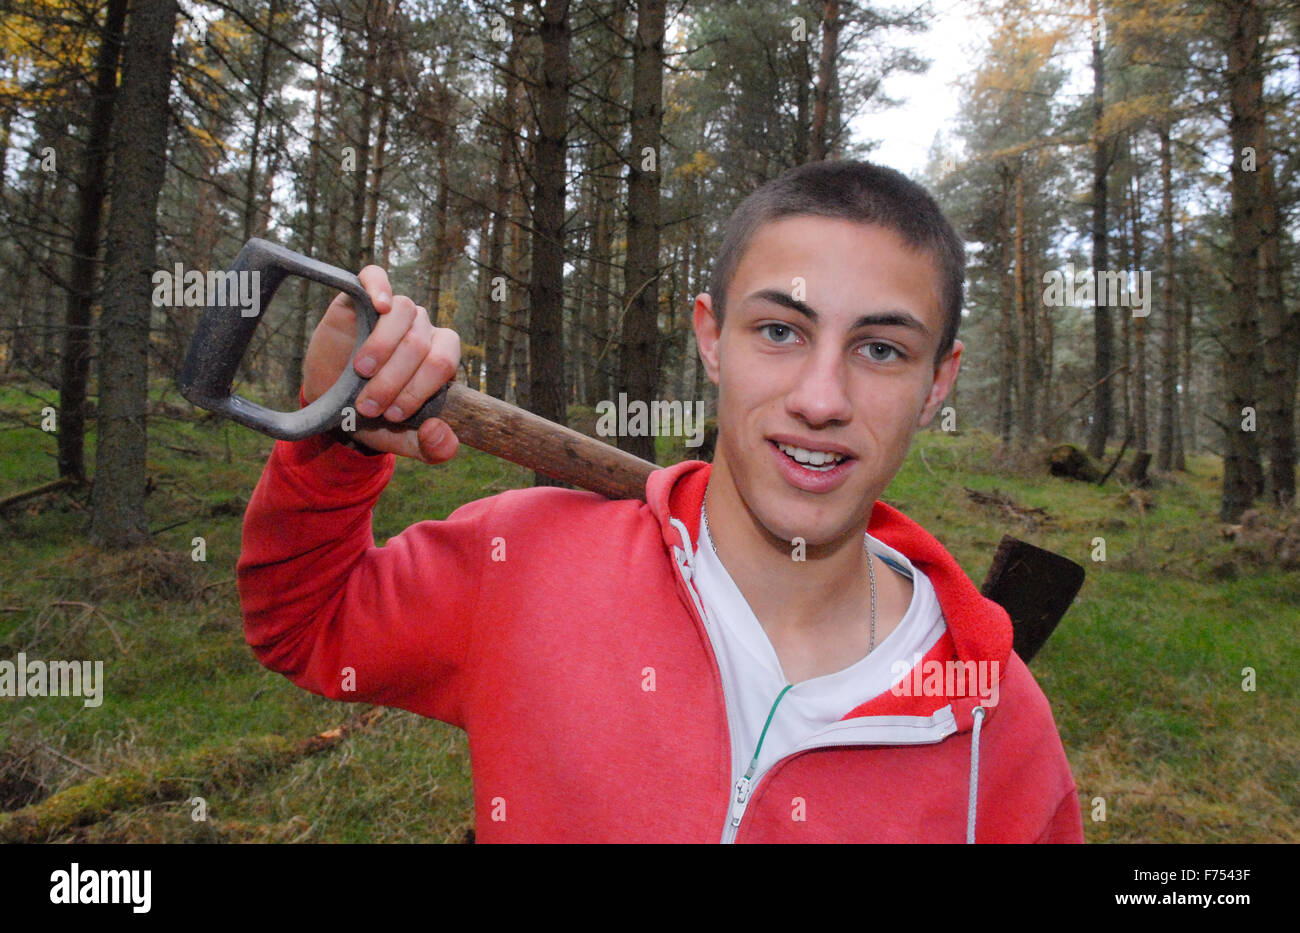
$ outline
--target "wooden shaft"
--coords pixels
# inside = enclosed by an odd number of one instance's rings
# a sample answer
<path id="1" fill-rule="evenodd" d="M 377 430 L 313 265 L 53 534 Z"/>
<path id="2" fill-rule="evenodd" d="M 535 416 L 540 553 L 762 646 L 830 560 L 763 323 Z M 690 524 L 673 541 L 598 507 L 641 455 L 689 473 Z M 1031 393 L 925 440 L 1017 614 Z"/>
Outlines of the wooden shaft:
<path id="1" fill-rule="evenodd" d="M 452 383 L 448 388 L 445 404 L 438 416 L 450 426 L 462 443 L 558 480 L 615 499 L 645 499 L 646 479 L 657 466 L 622 450 L 460 384 Z"/>

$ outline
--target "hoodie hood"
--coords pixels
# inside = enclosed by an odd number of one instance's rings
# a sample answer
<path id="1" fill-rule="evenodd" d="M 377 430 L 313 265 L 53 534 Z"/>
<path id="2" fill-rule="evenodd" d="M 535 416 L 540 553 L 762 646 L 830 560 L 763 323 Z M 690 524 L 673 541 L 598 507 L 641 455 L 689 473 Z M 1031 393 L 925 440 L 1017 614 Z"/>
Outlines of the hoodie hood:
<path id="1" fill-rule="evenodd" d="M 1005 678 L 1013 639 L 1011 621 L 1003 607 L 983 596 L 953 558 L 932 535 L 894 508 L 878 501 L 874 506 L 868 527 L 869 534 L 905 555 L 932 582 L 948 629 L 914 670 L 901 682 L 899 691 L 887 691 L 849 712 L 844 719 L 874 716 L 930 716 L 946 706 L 951 708 L 959 732 L 970 731 L 974 725 L 973 710 L 982 706 L 986 716 L 995 712 L 997 692 L 986 698 L 978 693 L 980 681 Z M 684 548 L 682 528 L 689 539 L 688 555 L 693 555 L 700 536 L 700 513 L 712 466 L 702 461 L 687 461 L 653 472 L 647 481 L 646 498 L 648 507 L 659 522 L 664 542 L 669 551 Z M 953 662 L 967 662 L 965 671 L 983 670 L 983 677 L 959 678 L 964 683 L 956 684 L 953 677 L 929 676 Z M 936 688 L 913 691 L 910 686 L 923 684 Z"/>

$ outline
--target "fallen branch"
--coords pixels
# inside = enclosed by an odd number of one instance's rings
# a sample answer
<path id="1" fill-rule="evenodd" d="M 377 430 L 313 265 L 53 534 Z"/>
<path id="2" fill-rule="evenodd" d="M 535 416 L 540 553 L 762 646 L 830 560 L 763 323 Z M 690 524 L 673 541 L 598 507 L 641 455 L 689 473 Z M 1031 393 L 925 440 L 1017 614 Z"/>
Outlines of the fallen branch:
<path id="1" fill-rule="evenodd" d="M 61 752 L 57 749 L 50 745 L 42 742 L 39 746 L 51 754 L 72 765 L 97 776 L 103 776 L 103 772 L 95 768 L 77 760 Z"/>
<path id="2" fill-rule="evenodd" d="M 1018 504 L 1009 496 L 995 489 L 991 492 L 987 493 L 967 487 L 963 487 L 969 498 L 974 503 L 1003 512 L 1009 517 L 1023 521 L 1031 528 L 1051 523 L 1052 519 L 1047 511 L 1039 507 L 1031 507 Z"/>
<path id="3" fill-rule="evenodd" d="M 78 481 L 73 477 L 68 476 L 7 496 L 0 500 L 0 509 L 4 508 L 25 500 L 77 485 Z"/>
<path id="4" fill-rule="evenodd" d="M 1120 372 L 1131 369 L 1133 364 L 1131 362 L 1128 366 L 1123 366 L 1116 368 L 1082 392 L 1060 412 L 1039 428 L 1039 433 L 1044 433 L 1058 421 L 1072 410 L 1075 406 L 1103 384 Z"/>
<path id="5" fill-rule="evenodd" d="M 241 739 L 230 745 L 203 748 L 175 757 L 147 770 L 128 769 L 68 788 L 38 803 L 10 813 L 0 814 L 0 843 L 42 843 L 76 827 L 96 823 L 121 810 L 162 801 L 186 799 L 198 793 L 209 793 L 222 786 L 259 778 L 301 759 L 331 749 L 351 734 L 370 727 L 382 717 L 384 709 L 377 706 L 342 725 L 295 742 L 276 735 Z"/>
<path id="6" fill-rule="evenodd" d="M 81 601 L 59 600 L 49 603 L 49 607 L 78 607 L 84 609 L 89 614 L 99 616 L 107 627 L 119 649 L 123 655 L 128 654 L 118 634 L 112 625 L 106 614 L 95 606 Z"/>
<path id="7" fill-rule="evenodd" d="M 1116 469 L 1123 457 L 1126 451 L 1130 441 L 1130 436 L 1126 434 L 1118 454 L 1115 459 L 1098 482 L 1099 487 L 1103 486 Z"/>

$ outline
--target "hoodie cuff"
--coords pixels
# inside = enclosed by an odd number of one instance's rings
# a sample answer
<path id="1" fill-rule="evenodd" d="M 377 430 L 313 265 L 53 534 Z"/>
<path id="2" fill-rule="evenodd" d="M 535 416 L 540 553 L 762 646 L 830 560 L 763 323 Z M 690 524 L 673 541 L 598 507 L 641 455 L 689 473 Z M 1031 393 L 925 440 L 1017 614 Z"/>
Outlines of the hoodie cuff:
<path id="1" fill-rule="evenodd" d="M 287 448 L 284 452 L 290 462 L 300 466 L 311 462 L 313 469 L 337 470 L 340 476 L 357 477 L 371 475 L 387 466 L 390 471 L 396 458 L 393 454 L 376 450 L 358 441 L 348 433 L 336 428 L 332 431 L 317 435 L 295 442 L 283 442 Z M 300 387 L 299 401 L 301 409 L 307 405 L 304 392 Z"/>

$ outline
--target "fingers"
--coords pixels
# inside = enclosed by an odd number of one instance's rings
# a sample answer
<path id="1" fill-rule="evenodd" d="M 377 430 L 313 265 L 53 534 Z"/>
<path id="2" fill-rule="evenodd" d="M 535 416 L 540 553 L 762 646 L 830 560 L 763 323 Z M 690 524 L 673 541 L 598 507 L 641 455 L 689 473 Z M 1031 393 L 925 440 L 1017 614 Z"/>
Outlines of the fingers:
<path id="1" fill-rule="evenodd" d="M 431 419 L 422 424 L 416 434 L 418 457 L 431 464 L 444 462 L 454 457 L 458 449 L 458 438 L 448 425 L 439 419 Z"/>
<path id="2" fill-rule="evenodd" d="M 406 297 L 397 296 L 391 312 L 382 318 L 357 355 L 356 369 L 364 376 L 369 369 L 374 374 L 358 397 L 357 411 L 365 417 L 383 417 L 391 421 L 400 421 L 410 416 L 443 385 L 454 378 L 460 357 L 460 339 L 451 329 L 433 327 L 424 309 L 418 308 Z"/>
<path id="3" fill-rule="evenodd" d="M 379 318 L 372 332 L 357 351 L 354 367 L 360 375 L 370 378 L 370 382 L 358 397 L 358 411 L 368 417 L 376 417 L 382 414 L 418 368 L 432 342 L 433 328 L 426 313 L 405 296 L 400 296 L 392 301 L 391 309 Z"/>
<path id="4" fill-rule="evenodd" d="M 376 265 L 367 265 L 357 275 L 380 316 L 386 314 L 393 306 L 391 287 L 386 270 Z"/>
<path id="5" fill-rule="evenodd" d="M 445 384 L 455 378 L 461 351 L 459 336 L 451 329 L 434 327 L 426 310 L 404 295 L 393 296 L 386 270 L 373 264 L 362 269 L 358 276 L 380 317 L 358 351 L 352 364 L 358 374 L 369 379 L 355 401 L 357 413 L 366 418 L 383 418 L 393 425 L 359 430 L 356 438 L 372 447 L 438 464 L 454 457 L 459 441 L 449 426 L 437 418 L 426 422 L 417 431 L 399 427 Z M 355 333 L 355 311 L 346 295 L 340 295 L 329 310 L 342 312 L 337 316 L 340 330 Z"/>
<path id="6" fill-rule="evenodd" d="M 394 421 L 400 421 L 412 415 L 435 393 L 445 384 L 454 379 L 460 355 L 460 340 L 456 332 L 443 328 L 433 328 L 431 344 L 423 357 L 415 360 L 415 371 L 398 393 L 384 413 L 385 418 Z M 403 353 L 406 341 L 395 351 L 394 358 Z M 410 351 L 412 355 L 418 352 L 417 348 Z"/>
<path id="7" fill-rule="evenodd" d="M 421 424 L 418 430 L 401 429 L 395 426 L 370 429 L 357 432 L 357 439 L 376 450 L 385 451 L 435 464 L 445 462 L 456 455 L 459 443 L 458 438 L 447 424 L 439 419 L 431 419 Z"/>

